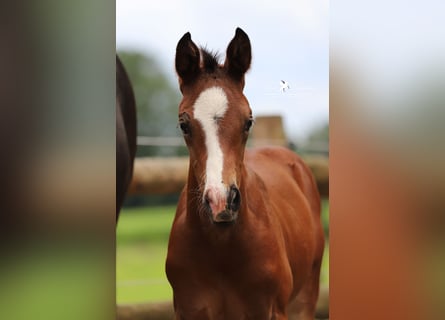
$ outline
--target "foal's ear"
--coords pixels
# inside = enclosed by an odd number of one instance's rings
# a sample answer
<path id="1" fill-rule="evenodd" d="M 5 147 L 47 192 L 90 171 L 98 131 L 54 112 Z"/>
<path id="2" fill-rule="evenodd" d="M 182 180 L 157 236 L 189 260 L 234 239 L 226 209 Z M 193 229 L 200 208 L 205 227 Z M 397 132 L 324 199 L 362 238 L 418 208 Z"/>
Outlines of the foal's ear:
<path id="1" fill-rule="evenodd" d="M 251 61 L 251 48 L 250 41 L 246 33 L 241 29 L 237 27 L 234 37 L 229 44 L 227 50 L 226 55 L 226 59 L 224 65 L 228 72 L 231 77 L 238 81 L 243 81 L 245 72 L 249 69 Z"/>
<path id="2" fill-rule="evenodd" d="M 195 43 L 191 39 L 191 35 L 188 31 L 179 41 L 177 45 L 176 51 L 175 64 L 176 70 L 180 79 L 180 85 L 189 83 L 193 81 L 199 75 L 200 67 L 200 53 L 198 48 Z"/>

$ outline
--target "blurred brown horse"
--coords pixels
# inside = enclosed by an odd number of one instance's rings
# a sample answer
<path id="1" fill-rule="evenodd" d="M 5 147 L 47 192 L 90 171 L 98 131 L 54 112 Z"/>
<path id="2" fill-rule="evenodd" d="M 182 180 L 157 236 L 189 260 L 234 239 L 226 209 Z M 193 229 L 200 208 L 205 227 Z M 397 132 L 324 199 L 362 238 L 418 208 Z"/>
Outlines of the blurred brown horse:
<path id="1" fill-rule="evenodd" d="M 228 46 L 224 65 L 219 65 L 217 56 L 197 47 L 188 32 L 180 39 L 176 51 L 176 68 L 183 98 L 179 106 L 179 124 L 190 153 L 188 180 L 180 198 L 170 236 L 166 266 L 167 275 L 173 289 L 176 319 L 186 320 L 209 319 L 252 319 L 257 320 L 288 319 L 289 305 L 292 303 L 292 313 L 298 315 L 298 319 L 313 319 L 319 288 L 319 277 L 324 245 L 324 239 L 320 218 L 320 197 L 311 171 L 295 153 L 283 148 L 264 148 L 245 151 L 245 146 L 253 121 L 252 113 L 247 100 L 243 93 L 245 74 L 251 64 L 251 46 L 248 36 L 238 27 L 235 36 Z"/>
<path id="2" fill-rule="evenodd" d="M 118 220 L 119 214 L 121 208 L 129 185 L 132 177 L 133 166 L 136 150 L 136 110 L 135 99 L 131 83 L 123 65 L 117 55 L 116 57 L 116 221 Z"/>

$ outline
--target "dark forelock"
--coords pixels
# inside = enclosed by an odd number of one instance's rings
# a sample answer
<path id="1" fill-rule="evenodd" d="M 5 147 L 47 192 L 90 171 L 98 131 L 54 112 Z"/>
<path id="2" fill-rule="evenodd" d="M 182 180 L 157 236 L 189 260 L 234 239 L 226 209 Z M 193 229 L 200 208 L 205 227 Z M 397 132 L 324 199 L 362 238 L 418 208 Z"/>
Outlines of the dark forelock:
<path id="1" fill-rule="evenodd" d="M 201 47 L 201 51 L 202 63 L 203 69 L 208 73 L 212 73 L 216 71 L 219 66 L 219 53 L 210 51 L 208 49 L 204 48 Z"/>

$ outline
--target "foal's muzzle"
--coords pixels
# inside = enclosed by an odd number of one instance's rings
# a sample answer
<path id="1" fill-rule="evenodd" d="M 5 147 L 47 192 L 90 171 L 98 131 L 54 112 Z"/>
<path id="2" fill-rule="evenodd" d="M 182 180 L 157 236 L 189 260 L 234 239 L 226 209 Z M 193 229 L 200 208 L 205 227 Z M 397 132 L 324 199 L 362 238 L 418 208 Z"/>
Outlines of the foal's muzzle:
<path id="1" fill-rule="evenodd" d="M 226 199 L 219 199 L 215 196 L 213 192 L 208 192 L 205 196 L 205 201 L 206 205 L 209 209 L 211 218 L 214 223 L 223 223 L 234 222 L 238 216 L 238 212 L 240 208 L 241 200 L 241 195 L 239 190 L 236 186 L 232 185 L 228 191 Z"/>

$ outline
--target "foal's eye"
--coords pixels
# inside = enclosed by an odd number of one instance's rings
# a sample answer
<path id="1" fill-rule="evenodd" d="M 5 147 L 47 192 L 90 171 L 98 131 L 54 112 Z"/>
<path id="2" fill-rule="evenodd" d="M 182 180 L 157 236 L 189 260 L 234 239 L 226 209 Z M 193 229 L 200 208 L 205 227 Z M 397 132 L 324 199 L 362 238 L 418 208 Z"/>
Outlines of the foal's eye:
<path id="1" fill-rule="evenodd" d="M 181 121 L 179 122 L 179 126 L 181 130 L 184 135 L 188 135 L 190 132 L 190 127 L 189 123 Z"/>
<path id="2" fill-rule="evenodd" d="M 253 124 L 254 120 L 251 118 L 247 120 L 246 121 L 244 127 L 244 131 L 247 132 L 249 132 Z"/>
<path id="3" fill-rule="evenodd" d="M 182 132 L 184 136 L 186 136 L 190 135 L 191 131 L 190 124 L 190 116 L 185 112 L 184 112 L 179 115 L 179 121 L 178 125 Z"/>

